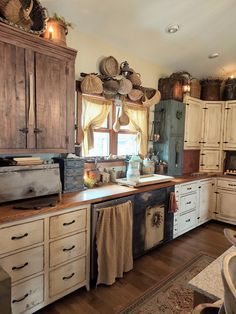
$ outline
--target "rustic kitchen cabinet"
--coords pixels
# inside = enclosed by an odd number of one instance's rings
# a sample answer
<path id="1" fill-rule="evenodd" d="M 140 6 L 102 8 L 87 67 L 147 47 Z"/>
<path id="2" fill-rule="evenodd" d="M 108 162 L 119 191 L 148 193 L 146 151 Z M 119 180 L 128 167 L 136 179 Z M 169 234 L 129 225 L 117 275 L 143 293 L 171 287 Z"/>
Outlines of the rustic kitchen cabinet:
<path id="1" fill-rule="evenodd" d="M 205 172 L 203 171 L 210 172 L 217 172 L 221 170 L 222 159 L 222 152 L 219 150 L 202 149 L 200 153 L 200 171 Z"/>
<path id="2" fill-rule="evenodd" d="M 213 210 L 213 190 L 214 184 L 212 179 L 202 179 L 204 180 L 197 181 L 198 189 L 198 202 L 197 209 L 198 215 L 197 220 L 198 218 L 198 224 L 202 224 L 206 222 L 210 219 L 212 210 Z"/>
<path id="3" fill-rule="evenodd" d="M 195 99 L 191 97 L 185 97 L 184 102 L 186 105 L 185 127 L 184 140 L 184 149 L 200 149 L 201 145 L 201 141 L 202 119 L 202 101 L 198 99 Z"/>
<path id="4" fill-rule="evenodd" d="M 75 80 L 74 67 L 76 52 L 75 50 L 64 47 L 14 28 L 1 23 L 0 28 L 0 58 L 2 66 L 0 76 L 0 113 L 2 129 L 0 137 L 0 153 L 56 152 L 60 153 L 73 151 L 74 147 L 74 84 Z"/>
<path id="5" fill-rule="evenodd" d="M 61 210 L 55 213 L 41 215 L 13 223 L 4 224 L 0 225 L 0 265 L 11 277 L 12 281 L 12 301 L 11 305 L 13 314 L 29 314 L 34 312 L 75 290 L 83 286 L 89 287 L 90 249 L 90 205 L 85 205 Z"/>
<path id="6" fill-rule="evenodd" d="M 226 150 L 236 150 L 236 123 L 235 125 L 236 117 L 236 101 L 227 101 L 225 104 L 225 109 L 224 128 L 224 132 L 223 149 Z"/>
<path id="7" fill-rule="evenodd" d="M 236 224 L 236 210 L 235 206 L 236 192 L 236 180 L 225 178 L 218 178 L 217 180 L 217 184 L 215 192 L 216 198 L 216 202 L 215 211 L 213 217 L 214 219 L 226 222 L 233 224 Z"/>

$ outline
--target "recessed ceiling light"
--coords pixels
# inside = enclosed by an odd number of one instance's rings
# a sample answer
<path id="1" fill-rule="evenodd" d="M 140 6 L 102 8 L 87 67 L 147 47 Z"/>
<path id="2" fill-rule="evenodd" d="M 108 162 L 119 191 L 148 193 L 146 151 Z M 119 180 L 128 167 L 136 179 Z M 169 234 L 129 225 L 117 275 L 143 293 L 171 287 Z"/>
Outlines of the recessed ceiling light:
<path id="1" fill-rule="evenodd" d="M 175 25 L 169 25 L 166 29 L 167 33 L 168 33 L 172 34 L 177 32 L 178 30 L 179 32 L 180 26 L 177 24 L 173 24 Z"/>
<path id="2" fill-rule="evenodd" d="M 215 52 L 216 53 L 212 53 L 208 55 L 209 60 L 210 59 L 213 59 L 219 57 L 219 53 Z"/>

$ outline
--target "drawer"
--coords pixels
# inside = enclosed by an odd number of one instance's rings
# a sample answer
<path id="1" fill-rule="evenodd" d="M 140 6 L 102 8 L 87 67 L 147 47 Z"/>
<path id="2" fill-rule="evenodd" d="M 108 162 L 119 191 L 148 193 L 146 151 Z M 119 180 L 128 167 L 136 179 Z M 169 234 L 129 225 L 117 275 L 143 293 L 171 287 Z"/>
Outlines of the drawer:
<path id="1" fill-rule="evenodd" d="M 83 167 L 81 168 L 66 168 L 65 171 L 65 176 L 71 176 L 76 177 L 77 175 L 80 179 L 81 176 L 83 180 L 84 173 L 84 169 Z"/>
<path id="2" fill-rule="evenodd" d="M 42 242 L 43 242 L 44 238 L 44 229 L 43 220 L 33 221 L 35 222 L 26 223 L 6 228 L 0 229 L 0 252 L 1 254 L 5 253 L 19 249 L 35 244 Z"/>
<path id="3" fill-rule="evenodd" d="M 197 198 L 197 194 L 195 193 L 191 193 L 193 194 L 185 195 L 180 197 L 180 215 L 186 212 L 190 211 L 194 209 L 196 209 Z"/>
<path id="4" fill-rule="evenodd" d="M 43 280 L 43 275 L 38 277 L 34 278 L 12 287 L 12 313 L 15 314 L 23 313 L 24 311 L 29 310 L 39 304 L 43 302 L 43 295 L 44 291 Z"/>
<path id="5" fill-rule="evenodd" d="M 51 267 L 59 264 L 65 262 L 70 259 L 75 258 L 86 253 L 86 232 L 82 232 L 73 236 L 70 236 L 60 240 L 55 241 L 50 243 L 50 265 Z"/>
<path id="6" fill-rule="evenodd" d="M 51 217 L 50 220 L 50 238 L 54 238 L 60 236 L 73 232 L 79 231 L 85 229 L 86 227 L 87 213 L 87 209 L 82 209 L 73 212 L 56 216 Z"/>
<path id="7" fill-rule="evenodd" d="M 197 222 L 196 221 L 196 211 L 192 211 L 192 212 L 186 214 L 179 217 L 179 225 L 178 223 L 179 232 L 180 234 L 186 231 L 195 227 Z"/>
<path id="8" fill-rule="evenodd" d="M 60 267 L 50 272 L 49 277 L 49 283 L 50 297 L 52 297 L 71 288 L 76 285 L 85 281 L 86 277 L 86 268 L 85 257 L 84 257 L 66 265 Z"/>
<path id="9" fill-rule="evenodd" d="M 217 187 L 221 188 L 228 189 L 236 190 L 236 181 L 234 180 L 228 180 L 218 179 L 217 182 Z"/>
<path id="10" fill-rule="evenodd" d="M 183 194 L 194 192 L 197 191 L 197 186 L 196 182 L 190 182 L 192 183 L 182 184 L 181 183 L 181 187 L 180 191 L 182 195 Z"/>
<path id="11" fill-rule="evenodd" d="M 5 271 L 11 276 L 12 282 L 22 279 L 26 277 L 34 274 L 38 272 L 43 271 L 44 263 L 44 259 L 43 246 L 42 246 L 35 248 L 31 249 L 15 254 L 0 259 L 0 264 Z"/>

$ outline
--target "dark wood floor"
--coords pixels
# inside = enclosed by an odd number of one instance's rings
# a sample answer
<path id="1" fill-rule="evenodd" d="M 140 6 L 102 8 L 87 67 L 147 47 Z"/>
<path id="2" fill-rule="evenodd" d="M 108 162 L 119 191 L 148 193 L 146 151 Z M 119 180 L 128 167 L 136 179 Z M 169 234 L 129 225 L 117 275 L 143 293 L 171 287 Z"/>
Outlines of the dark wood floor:
<path id="1" fill-rule="evenodd" d="M 214 222 L 210 222 L 178 238 L 135 261 L 134 268 L 131 272 L 127 273 L 123 279 L 118 281 L 110 287 L 102 286 L 92 289 L 89 293 L 83 288 L 67 296 L 37 313 L 44 314 L 96 314 L 100 313 L 105 314 L 109 314 L 116 313 L 134 300 L 155 284 L 177 270 L 183 264 L 190 260 L 201 252 L 207 253 L 209 255 L 216 257 L 220 255 L 231 246 L 225 238 L 223 234 L 223 229 L 229 225 Z"/>

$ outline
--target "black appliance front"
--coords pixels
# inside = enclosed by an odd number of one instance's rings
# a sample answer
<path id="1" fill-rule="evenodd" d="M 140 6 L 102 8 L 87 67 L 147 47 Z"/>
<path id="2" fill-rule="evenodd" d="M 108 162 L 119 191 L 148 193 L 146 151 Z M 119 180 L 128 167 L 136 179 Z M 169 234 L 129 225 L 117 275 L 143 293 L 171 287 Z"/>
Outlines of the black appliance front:
<path id="1" fill-rule="evenodd" d="M 173 213 L 169 211 L 169 198 L 170 192 L 174 192 L 174 187 L 169 187 L 167 188 L 163 188 L 156 190 L 145 192 L 140 193 L 135 195 L 134 202 L 134 208 L 133 215 L 134 213 L 133 234 L 133 253 L 134 259 L 144 254 L 151 249 L 165 242 L 170 241 L 173 237 Z"/>

